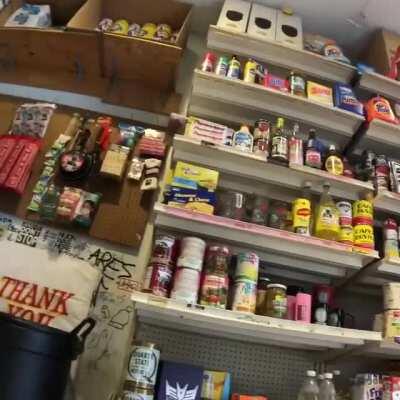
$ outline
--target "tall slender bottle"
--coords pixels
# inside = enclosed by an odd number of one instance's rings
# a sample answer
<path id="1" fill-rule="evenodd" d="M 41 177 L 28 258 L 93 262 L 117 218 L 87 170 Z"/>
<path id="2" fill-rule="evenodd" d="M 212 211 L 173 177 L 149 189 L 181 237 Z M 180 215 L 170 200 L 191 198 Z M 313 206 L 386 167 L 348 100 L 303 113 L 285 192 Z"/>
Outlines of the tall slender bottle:
<path id="1" fill-rule="evenodd" d="M 288 139 L 284 127 L 285 123 L 284 118 L 278 117 L 276 125 L 273 129 L 273 134 L 271 144 L 271 158 L 274 160 L 286 163 L 288 162 Z"/>

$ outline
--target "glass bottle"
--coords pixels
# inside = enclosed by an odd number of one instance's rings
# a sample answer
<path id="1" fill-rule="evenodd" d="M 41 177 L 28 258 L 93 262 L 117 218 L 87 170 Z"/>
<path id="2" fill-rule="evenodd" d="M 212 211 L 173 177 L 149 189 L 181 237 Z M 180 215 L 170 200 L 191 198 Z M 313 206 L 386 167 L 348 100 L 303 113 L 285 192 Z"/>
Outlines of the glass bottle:
<path id="1" fill-rule="evenodd" d="M 317 206 L 315 216 L 315 226 L 314 233 L 316 237 L 323 239 L 332 240 L 336 241 L 339 237 L 340 228 L 339 221 L 339 211 L 335 203 L 329 193 L 330 187 L 329 182 L 323 182 L 323 192 L 320 199 L 319 203 Z"/>
<path id="2" fill-rule="evenodd" d="M 321 169 L 322 164 L 321 159 L 321 153 L 318 148 L 317 146 L 316 133 L 315 129 L 310 129 L 309 132 L 309 136 L 307 142 L 305 157 L 305 164 L 310 167 Z"/>
<path id="3" fill-rule="evenodd" d="M 278 117 L 276 125 L 273 130 L 273 134 L 271 146 L 271 158 L 274 160 L 286 163 L 288 162 L 288 141 L 286 133 L 284 129 L 285 122 L 284 118 Z"/>
<path id="4" fill-rule="evenodd" d="M 318 398 L 320 400 L 336 400 L 336 392 L 335 387 L 333 383 L 333 377 L 332 373 L 325 373 L 324 376 L 324 380 L 321 385 Z"/>
<path id="5" fill-rule="evenodd" d="M 344 167 L 342 157 L 338 151 L 337 152 L 336 145 L 332 144 L 329 146 L 329 150 L 324 164 L 325 170 L 329 172 L 334 175 L 343 175 Z"/>
<path id="6" fill-rule="evenodd" d="M 319 389 L 318 384 L 316 378 L 316 371 L 310 370 L 306 373 L 307 376 L 302 385 L 298 394 L 297 400 L 319 400 Z"/>

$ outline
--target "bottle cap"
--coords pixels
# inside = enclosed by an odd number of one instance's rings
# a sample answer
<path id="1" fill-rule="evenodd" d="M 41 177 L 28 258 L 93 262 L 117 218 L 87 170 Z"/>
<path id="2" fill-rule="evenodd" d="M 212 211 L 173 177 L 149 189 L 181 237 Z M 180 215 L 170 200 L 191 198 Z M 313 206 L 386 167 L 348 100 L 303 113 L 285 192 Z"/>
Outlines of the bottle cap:
<path id="1" fill-rule="evenodd" d="M 325 379 L 333 379 L 333 374 L 328 372 L 329 373 L 325 373 L 324 376 Z"/>
<path id="2" fill-rule="evenodd" d="M 333 373 L 334 376 L 340 376 L 341 375 L 341 371 L 339 370 L 334 370 Z"/>
<path id="3" fill-rule="evenodd" d="M 310 377 L 316 377 L 316 371 L 312 370 L 308 370 L 307 372 L 307 376 Z"/>
<path id="4" fill-rule="evenodd" d="M 324 375 L 325 374 L 318 374 L 318 378 L 319 380 L 323 380 L 325 378 Z"/>

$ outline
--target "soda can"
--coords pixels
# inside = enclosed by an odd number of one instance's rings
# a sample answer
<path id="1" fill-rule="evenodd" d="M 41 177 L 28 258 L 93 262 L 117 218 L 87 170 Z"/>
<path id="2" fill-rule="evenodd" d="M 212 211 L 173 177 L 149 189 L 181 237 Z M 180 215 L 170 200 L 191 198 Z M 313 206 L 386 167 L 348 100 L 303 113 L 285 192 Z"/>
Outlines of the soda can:
<path id="1" fill-rule="evenodd" d="M 173 272 L 172 267 L 160 264 L 153 264 L 152 269 L 152 274 L 150 286 L 151 293 L 156 296 L 163 297 L 168 297 L 172 280 Z"/>
<path id="2" fill-rule="evenodd" d="M 339 242 L 343 243 L 344 244 L 353 245 L 354 243 L 354 236 L 353 227 L 351 226 L 342 226 L 339 233 Z"/>
<path id="3" fill-rule="evenodd" d="M 374 249 L 374 231 L 372 226 L 370 225 L 358 225 L 354 227 L 354 246 L 356 246 L 369 249 Z"/>
<path id="4" fill-rule="evenodd" d="M 239 253 L 237 257 L 237 264 L 235 272 L 235 282 L 242 280 L 255 282 L 256 283 L 258 279 L 259 263 L 259 258 L 257 254 L 252 252 L 246 252 L 242 253 Z"/>
<path id="5" fill-rule="evenodd" d="M 254 313 L 256 306 L 257 284 L 253 281 L 246 281 L 235 282 L 232 307 L 232 311 L 237 311 Z"/>
<path id="6" fill-rule="evenodd" d="M 244 82 L 251 83 L 255 83 L 256 79 L 257 71 L 257 64 L 254 60 L 250 58 L 246 63 L 245 65 L 243 78 Z"/>
<path id="7" fill-rule="evenodd" d="M 229 66 L 229 62 L 228 57 L 222 56 L 221 56 L 218 61 L 217 65 L 215 69 L 215 73 L 220 76 L 226 76 L 228 71 Z"/>
<path id="8" fill-rule="evenodd" d="M 200 278 L 201 272 L 196 270 L 187 268 L 178 268 L 175 274 L 173 286 L 171 293 L 171 299 L 182 301 L 188 304 L 197 304 L 198 299 L 198 295 L 200 284 Z"/>
<path id="9" fill-rule="evenodd" d="M 240 79 L 241 65 L 240 63 L 235 56 L 233 56 L 229 63 L 227 75 L 228 78 L 233 79 Z"/>
<path id="10" fill-rule="evenodd" d="M 341 201 L 336 203 L 336 205 L 339 211 L 339 223 L 341 227 L 348 226 L 352 226 L 353 221 L 352 212 L 352 205 L 350 202 L 346 201 Z"/>

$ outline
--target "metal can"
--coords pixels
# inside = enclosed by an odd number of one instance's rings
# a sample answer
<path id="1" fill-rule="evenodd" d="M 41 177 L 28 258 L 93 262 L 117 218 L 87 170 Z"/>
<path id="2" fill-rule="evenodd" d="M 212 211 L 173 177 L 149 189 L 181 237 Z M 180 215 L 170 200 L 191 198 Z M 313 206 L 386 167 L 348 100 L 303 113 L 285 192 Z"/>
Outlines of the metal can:
<path id="1" fill-rule="evenodd" d="M 166 24 L 159 24 L 157 27 L 155 35 L 155 39 L 167 41 L 170 40 L 172 33 L 172 29 L 170 25 Z"/>
<path id="2" fill-rule="evenodd" d="M 257 69 L 257 64 L 254 60 L 250 58 L 246 63 L 245 65 L 243 77 L 244 82 L 251 83 L 255 83 L 256 79 Z"/>
<path id="3" fill-rule="evenodd" d="M 385 219 L 383 232 L 384 234 L 384 256 L 388 258 L 399 258 L 398 233 L 398 229 L 397 222 L 391 218 Z"/>
<path id="4" fill-rule="evenodd" d="M 374 231 L 372 226 L 370 225 L 358 225 L 354 227 L 354 246 L 360 247 L 368 249 L 374 249 Z"/>
<path id="5" fill-rule="evenodd" d="M 227 75 L 228 78 L 233 79 L 238 79 L 240 78 L 241 66 L 240 62 L 237 60 L 236 56 L 233 56 L 229 63 Z"/>
<path id="6" fill-rule="evenodd" d="M 154 390 L 145 388 L 137 387 L 134 386 L 130 388 L 124 388 L 121 400 L 154 400 Z"/>
<path id="7" fill-rule="evenodd" d="M 379 190 L 388 190 L 389 188 L 389 179 L 390 171 L 387 159 L 385 155 L 377 155 L 375 161 L 375 178 L 376 188 Z"/>
<path id="8" fill-rule="evenodd" d="M 173 269 L 169 266 L 161 264 L 152 264 L 152 273 L 150 287 L 151 293 L 157 296 L 162 297 L 168 297 L 172 280 L 173 273 Z"/>
<path id="9" fill-rule="evenodd" d="M 175 262 L 177 245 L 177 241 L 175 237 L 170 235 L 158 235 L 155 239 L 151 258 L 151 262 L 154 263 L 161 264 L 169 266 L 173 266 Z"/>
<path id="10" fill-rule="evenodd" d="M 336 203 L 336 205 L 339 211 L 339 223 L 341 227 L 348 226 L 352 226 L 353 222 L 352 211 L 352 205 L 350 202 L 346 201 L 341 201 Z"/>
<path id="11" fill-rule="evenodd" d="M 371 224 L 372 226 L 373 220 L 373 203 L 367 200 L 358 200 L 360 201 L 355 201 L 353 204 L 353 224 L 356 225 L 364 225 Z"/>
<path id="12" fill-rule="evenodd" d="M 140 36 L 141 28 L 140 24 L 134 23 L 130 25 L 128 31 L 128 36 L 135 37 L 136 37 Z"/>
<path id="13" fill-rule="evenodd" d="M 214 66 L 216 57 L 214 53 L 210 52 L 206 52 L 205 56 L 201 65 L 201 71 L 206 72 L 214 72 L 215 64 Z"/>
<path id="14" fill-rule="evenodd" d="M 260 119 L 256 121 L 253 135 L 254 139 L 254 153 L 258 155 L 264 156 L 268 159 L 271 126 L 269 121 L 264 119 Z"/>
<path id="15" fill-rule="evenodd" d="M 305 236 L 310 236 L 311 207 L 311 203 L 310 200 L 303 198 L 299 198 L 293 201 L 292 213 L 293 217 L 293 232 Z"/>
<path id="16" fill-rule="evenodd" d="M 156 381 L 160 356 L 160 351 L 154 343 L 139 342 L 133 344 L 128 363 L 128 368 L 126 380 L 134 384 L 138 387 L 154 389 Z"/>
<path id="17" fill-rule="evenodd" d="M 228 71 L 229 65 L 229 61 L 228 57 L 222 56 L 221 56 L 218 61 L 217 65 L 215 69 L 215 73 L 220 76 L 226 76 Z"/>
<path id="18" fill-rule="evenodd" d="M 257 254 L 252 252 L 245 252 L 237 254 L 237 264 L 235 272 L 235 283 L 241 280 L 248 281 L 257 282 L 259 269 L 259 258 Z"/>
<path id="19" fill-rule="evenodd" d="M 153 39 L 155 36 L 157 29 L 157 25 L 153 23 L 145 23 L 142 27 L 140 33 L 140 37 L 148 39 Z"/>
<path id="20" fill-rule="evenodd" d="M 233 311 L 238 311 L 255 313 L 256 303 L 257 284 L 253 281 L 245 281 L 243 280 L 239 282 L 236 282 L 234 286 L 234 290 L 232 308 Z"/>
<path id="21" fill-rule="evenodd" d="M 181 251 L 179 257 L 177 261 L 177 267 L 182 268 L 186 268 L 193 269 L 197 271 L 201 271 L 202 269 L 206 247 L 206 242 L 200 238 L 192 237 L 184 237 L 181 242 Z"/>
<path id="22" fill-rule="evenodd" d="M 344 244 L 353 245 L 354 243 L 354 236 L 353 227 L 351 226 L 344 226 L 340 228 L 339 237 L 339 242 L 343 243 Z"/>
<path id="23" fill-rule="evenodd" d="M 200 299 L 200 304 L 203 305 L 211 306 L 216 308 L 225 309 L 227 305 L 227 298 L 229 286 L 229 282 L 228 275 L 213 275 L 208 273 L 204 275 L 203 281 L 201 286 Z"/>
<path id="24" fill-rule="evenodd" d="M 198 295 L 200 284 L 200 271 L 188 268 L 178 268 L 175 274 L 174 279 L 173 288 L 171 292 L 171 299 L 182 301 L 188 304 L 197 304 L 198 299 Z"/>

